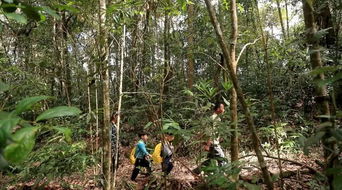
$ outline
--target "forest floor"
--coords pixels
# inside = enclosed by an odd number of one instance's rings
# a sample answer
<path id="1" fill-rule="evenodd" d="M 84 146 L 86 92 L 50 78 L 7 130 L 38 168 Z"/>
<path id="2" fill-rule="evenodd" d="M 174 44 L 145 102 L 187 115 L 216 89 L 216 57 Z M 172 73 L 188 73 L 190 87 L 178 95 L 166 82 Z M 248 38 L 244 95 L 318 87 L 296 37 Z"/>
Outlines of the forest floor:
<path id="1" fill-rule="evenodd" d="M 140 190 L 149 187 L 149 189 L 170 189 L 174 190 L 187 189 L 193 189 L 193 187 L 201 183 L 201 177 L 193 175 L 191 170 L 195 168 L 196 164 L 187 158 L 182 157 L 175 160 L 174 164 L 175 166 L 172 172 L 168 178 L 166 184 L 168 188 L 160 187 L 162 178 L 161 177 L 161 168 L 157 165 L 153 165 L 154 173 L 151 177 L 147 177 L 143 175 L 139 175 L 136 182 L 131 182 L 130 177 L 133 167 L 130 163 L 128 158 L 122 158 L 118 172 L 117 185 L 118 183 L 117 189 L 128 190 Z M 282 164 L 284 180 L 284 186 L 286 190 L 312 189 L 316 186 L 320 186 L 314 181 L 316 174 L 320 172 L 319 166 L 314 162 L 321 159 L 318 155 L 310 154 L 310 158 L 302 154 L 289 154 L 285 156 L 289 161 L 283 160 Z M 18 183 L 14 185 L 10 185 L 0 186 L 0 190 L 4 189 L 9 190 L 26 190 L 33 189 L 56 190 L 70 189 L 99 190 L 101 189 L 101 181 L 94 174 L 94 169 L 90 168 L 88 171 L 82 174 L 77 174 L 47 182 L 48 181 L 38 183 L 34 180 L 31 181 Z M 243 167 L 239 178 L 246 182 L 259 185 L 263 187 L 261 179 L 262 179 L 260 170 L 257 165 L 258 165 L 257 158 L 253 155 L 242 156 Z M 279 175 L 279 167 L 276 159 L 265 157 L 272 176 Z M 6 181 L 10 181 L 12 177 L 0 176 L 0 184 L 6 184 Z M 279 189 L 279 180 L 275 183 L 276 189 Z M 125 155 L 129 149 L 123 151 L 121 155 Z"/>

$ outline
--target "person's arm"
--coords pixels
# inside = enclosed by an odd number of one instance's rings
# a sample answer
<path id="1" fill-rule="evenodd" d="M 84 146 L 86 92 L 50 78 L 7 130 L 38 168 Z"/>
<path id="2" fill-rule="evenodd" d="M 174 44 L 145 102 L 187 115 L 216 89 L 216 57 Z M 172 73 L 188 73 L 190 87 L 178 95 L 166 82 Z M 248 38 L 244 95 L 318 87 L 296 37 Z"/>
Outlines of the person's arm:
<path id="1" fill-rule="evenodd" d="M 144 143 L 138 143 L 138 147 L 140 151 L 141 150 L 144 154 L 146 156 L 151 155 L 147 152 L 146 147 Z"/>
<path id="2" fill-rule="evenodd" d="M 208 141 L 204 143 L 204 149 L 205 151 L 209 151 L 212 144 L 212 141 L 209 139 Z"/>

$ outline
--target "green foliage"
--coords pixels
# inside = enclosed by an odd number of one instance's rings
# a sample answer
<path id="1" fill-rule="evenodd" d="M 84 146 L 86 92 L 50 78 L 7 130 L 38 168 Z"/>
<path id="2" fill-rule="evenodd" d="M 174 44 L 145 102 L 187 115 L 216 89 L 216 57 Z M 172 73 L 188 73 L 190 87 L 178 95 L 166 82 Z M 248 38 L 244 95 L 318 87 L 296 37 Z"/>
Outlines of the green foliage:
<path id="1" fill-rule="evenodd" d="M 45 126 L 38 125 L 33 126 L 27 121 L 17 115 L 29 110 L 33 107 L 32 106 L 43 100 L 50 98 L 47 96 L 38 96 L 34 97 L 29 97 L 22 100 L 17 103 L 14 110 L 10 112 L 0 111 L 0 164 L 2 168 L 7 165 L 7 161 L 13 164 L 17 164 L 25 160 L 28 154 L 33 150 L 35 143 L 36 135 L 39 130 Z M 36 121 L 39 121 L 54 118 L 66 116 L 73 116 L 78 115 L 82 112 L 78 108 L 72 107 L 61 106 L 59 107 L 52 108 L 45 111 L 37 117 Z M 67 141 L 71 143 L 71 133 L 70 129 L 66 129 L 60 127 L 55 129 L 64 134 Z"/>
<path id="2" fill-rule="evenodd" d="M 21 24 L 25 24 L 30 20 L 37 21 L 37 22 L 46 20 L 45 19 L 45 14 L 52 16 L 59 19 L 59 15 L 55 12 L 57 11 L 53 10 L 47 6 L 33 6 L 23 2 L 15 0 L 14 1 L 10 0 L 2 0 L 1 7 L 3 11 L 4 16 L 5 16 L 9 19 L 13 20 Z M 15 11 L 20 8 L 21 12 L 22 13 L 16 13 Z"/>
<path id="3" fill-rule="evenodd" d="M 203 167 L 203 170 L 205 174 L 205 179 L 207 184 L 209 184 L 209 188 L 231 189 L 237 189 L 237 188 L 240 183 L 239 181 L 233 180 L 235 176 L 239 175 L 241 169 L 239 168 L 237 163 L 228 163 L 222 166 L 218 166 L 216 161 L 212 160 L 211 160 L 209 165 L 205 167 Z"/>
<path id="4" fill-rule="evenodd" d="M 9 90 L 9 85 L 6 84 L 0 80 L 0 93 L 4 92 L 8 90 Z"/>
<path id="5" fill-rule="evenodd" d="M 200 93 L 199 95 L 200 97 L 210 101 L 211 100 L 217 95 L 218 91 L 216 88 L 212 87 L 211 81 L 201 81 L 195 85 L 194 86 Z"/>
<path id="6" fill-rule="evenodd" d="M 4 150 L 4 155 L 5 159 L 11 163 L 17 164 L 18 163 L 22 162 L 32 150 L 35 144 L 35 136 L 38 129 L 38 127 L 28 127 L 18 130 L 12 137 L 14 143 L 9 144 Z"/>
<path id="7" fill-rule="evenodd" d="M 61 177 L 75 173 L 82 174 L 86 170 L 88 166 L 94 163 L 94 158 L 88 155 L 86 151 L 87 147 L 87 143 L 83 141 L 79 141 L 72 144 L 68 144 L 64 142 L 49 143 L 38 149 L 28 157 L 26 162 L 21 165 L 22 171 L 19 175 L 24 179 L 33 179 L 37 180 L 46 178 L 53 179 L 57 177 Z"/>
<path id="8" fill-rule="evenodd" d="M 78 108 L 65 106 L 60 106 L 56 107 L 49 109 L 45 111 L 36 118 L 36 121 L 39 121 L 54 118 L 58 117 L 71 116 L 79 115 L 81 112 Z"/>
<path id="9" fill-rule="evenodd" d="M 43 101 L 41 100 L 45 100 L 49 98 L 48 96 L 38 96 L 34 97 L 29 97 L 22 100 L 16 105 L 15 113 L 18 114 L 19 114 L 30 109 L 31 109 L 32 106 L 38 102 Z"/>
<path id="10" fill-rule="evenodd" d="M 20 14 L 14 13 L 5 13 L 4 15 L 9 19 L 15 20 L 16 21 L 21 24 L 26 24 L 27 22 L 27 18 L 24 16 Z"/>

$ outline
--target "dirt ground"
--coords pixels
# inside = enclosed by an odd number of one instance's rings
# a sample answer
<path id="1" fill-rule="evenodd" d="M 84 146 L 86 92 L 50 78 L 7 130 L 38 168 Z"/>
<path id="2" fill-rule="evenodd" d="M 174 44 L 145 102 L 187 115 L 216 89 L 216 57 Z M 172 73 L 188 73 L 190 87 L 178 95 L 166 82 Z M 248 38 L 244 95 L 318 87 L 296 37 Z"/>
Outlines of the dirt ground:
<path id="1" fill-rule="evenodd" d="M 159 183 L 165 178 L 161 178 L 161 170 L 160 165 L 153 165 L 153 175 L 149 177 L 143 175 L 139 175 L 136 182 L 130 181 L 130 176 L 134 166 L 130 164 L 129 159 L 122 156 L 120 161 L 120 165 L 117 176 L 117 189 L 124 190 L 140 190 L 149 187 L 149 189 L 170 189 L 175 190 L 182 189 L 195 189 L 196 185 L 201 183 L 201 176 L 197 176 L 192 173 L 191 170 L 198 166 L 193 162 L 187 158 L 176 158 L 174 165 L 175 166 L 166 183 Z M 26 190 L 33 189 L 56 190 L 72 189 L 93 190 L 98 190 L 102 189 L 101 181 L 98 175 L 94 175 L 94 168 L 90 168 L 83 174 L 77 174 L 61 179 L 57 179 L 49 182 L 43 181 L 38 182 L 33 180 L 28 182 L 11 185 L 7 183 L 12 178 L 8 176 L 0 176 L 1 189 L 12 190 Z M 310 155 L 310 159 L 302 154 L 285 155 L 289 161 L 282 160 L 283 182 L 286 190 L 314 189 L 315 185 L 320 186 L 313 181 L 320 171 L 318 166 L 314 161 L 320 158 L 317 156 Z M 257 159 L 253 154 L 242 156 L 242 170 L 240 174 L 240 179 L 246 182 L 261 185 L 262 189 L 266 188 L 262 184 L 262 179 L 258 164 Z M 280 172 L 276 158 L 266 158 L 269 170 L 273 176 L 279 176 Z M 276 189 L 279 189 L 280 179 L 275 183 Z M 127 155 L 128 150 L 123 150 L 122 155 Z"/>

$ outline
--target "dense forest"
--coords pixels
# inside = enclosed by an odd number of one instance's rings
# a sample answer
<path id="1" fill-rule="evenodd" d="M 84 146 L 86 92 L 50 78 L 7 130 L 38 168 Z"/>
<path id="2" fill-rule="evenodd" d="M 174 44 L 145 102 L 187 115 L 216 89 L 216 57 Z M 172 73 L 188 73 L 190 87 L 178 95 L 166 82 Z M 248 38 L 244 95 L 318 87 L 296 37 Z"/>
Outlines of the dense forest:
<path id="1" fill-rule="evenodd" d="M 249 189 L 289 189 L 342 190 L 342 0 L 48 0 L 0 0 L 0 189 L 8 190 L 25 189 L 101 189 L 110 190 L 159 189 L 182 190 L 199 189 Z"/>

